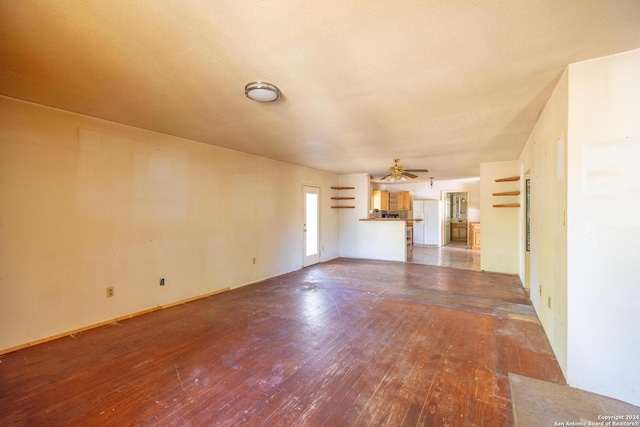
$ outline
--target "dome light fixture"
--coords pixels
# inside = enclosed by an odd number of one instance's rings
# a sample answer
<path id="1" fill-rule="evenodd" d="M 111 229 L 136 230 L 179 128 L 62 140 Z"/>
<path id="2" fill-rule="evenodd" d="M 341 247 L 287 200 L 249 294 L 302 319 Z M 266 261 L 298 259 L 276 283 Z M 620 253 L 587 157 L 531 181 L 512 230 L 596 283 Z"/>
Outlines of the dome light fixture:
<path id="1" fill-rule="evenodd" d="M 258 81 L 250 83 L 245 86 L 245 94 L 248 98 L 258 102 L 272 102 L 278 100 L 281 95 L 280 91 L 275 85 L 265 82 Z"/>
<path id="2" fill-rule="evenodd" d="M 389 182 L 404 182 L 408 179 L 404 176 L 399 174 L 394 174 L 386 177 L 385 180 Z"/>

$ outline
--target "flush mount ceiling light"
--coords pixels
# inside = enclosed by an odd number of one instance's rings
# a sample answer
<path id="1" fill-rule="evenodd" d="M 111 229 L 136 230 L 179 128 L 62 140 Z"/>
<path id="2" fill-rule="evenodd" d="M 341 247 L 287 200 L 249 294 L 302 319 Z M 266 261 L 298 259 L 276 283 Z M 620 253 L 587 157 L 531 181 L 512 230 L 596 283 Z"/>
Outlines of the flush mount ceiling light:
<path id="1" fill-rule="evenodd" d="M 262 102 L 272 102 L 278 100 L 281 95 L 280 91 L 276 86 L 269 83 L 259 81 L 250 83 L 245 86 L 245 95 L 249 98 L 255 101 Z"/>

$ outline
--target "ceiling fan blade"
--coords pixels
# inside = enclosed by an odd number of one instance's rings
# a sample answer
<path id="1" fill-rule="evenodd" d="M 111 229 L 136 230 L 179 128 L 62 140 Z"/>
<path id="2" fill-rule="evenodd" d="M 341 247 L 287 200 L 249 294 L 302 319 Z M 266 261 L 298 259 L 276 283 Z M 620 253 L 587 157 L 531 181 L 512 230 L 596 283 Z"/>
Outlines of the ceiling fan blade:
<path id="1" fill-rule="evenodd" d="M 403 171 L 405 172 L 402 172 L 402 175 L 412 178 L 417 178 L 418 176 L 414 174 L 410 173 L 407 172 L 407 171 Z"/>
<path id="2" fill-rule="evenodd" d="M 380 180 L 384 180 L 388 177 L 393 176 L 390 174 L 388 174 L 380 178 L 378 179 Z"/>
<path id="3" fill-rule="evenodd" d="M 429 172 L 429 170 L 427 169 L 405 169 L 405 171 L 412 172 Z"/>

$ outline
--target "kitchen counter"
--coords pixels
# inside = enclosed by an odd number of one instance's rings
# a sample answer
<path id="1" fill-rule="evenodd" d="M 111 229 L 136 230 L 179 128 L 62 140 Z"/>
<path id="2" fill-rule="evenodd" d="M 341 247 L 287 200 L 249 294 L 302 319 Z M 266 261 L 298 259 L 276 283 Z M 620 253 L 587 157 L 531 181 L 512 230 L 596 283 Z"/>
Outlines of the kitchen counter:
<path id="1" fill-rule="evenodd" d="M 421 221 L 424 219 L 418 218 L 419 219 L 401 218 L 367 218 L 363 219 L 360 219 L 360 221 L 397 221 L 414 222 Z"/>
<path id="2" fill-rule="evenodd" d="M 400 261 L 405 262 L 407 258 L 407 253 L 406 234 L 408 229 L 411 229 L 410 223 L 403 219 L 396 218 L 386 219 L 371 218 L 358 221 L 357 233 L 353 233 L 352 241 L 358 250 L 357 255 L 358 258 L 390 261 Z"/>
<path id="3" fill-rule="evenodd" d="M 393 227 L 396 231 L 393 237 L 399 237 L 403 239 L 404 243 L 404 254 L 398 254 L 396 259 L 399 260 L 406 261 L 412 257 L 413 251 L 413 230 L 414 222 L 423 221 L 422 218 L 415 219 L 411 218 L 367 218 L 359 220 L 361 221 L 369 223 L 379 223 L 375 226 L 371 226 L 371 232 L 377 232 L 381 233 L 389 227 Z M 396 235 L 397 231 L 402 231 L 405 235 Z M 385 241 L 385 239 L 381 238 L 377 241 Z M 392 238 L 390 234 L 388 238 Z"/>

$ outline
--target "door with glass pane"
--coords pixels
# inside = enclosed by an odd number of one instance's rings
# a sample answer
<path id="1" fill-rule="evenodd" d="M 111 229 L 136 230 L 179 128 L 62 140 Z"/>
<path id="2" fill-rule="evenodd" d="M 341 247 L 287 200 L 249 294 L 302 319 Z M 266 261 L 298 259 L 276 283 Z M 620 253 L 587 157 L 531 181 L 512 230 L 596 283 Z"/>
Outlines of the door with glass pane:
<path id="1" fill-rule="evenodd" d="M 306 266 L 318 263 L 320 258 L 319 225 L 319 187 L 307 186 L 303 186 L 304 202 L 304 217 L 303 236 L 304 258 L 303 265 Z"/>

